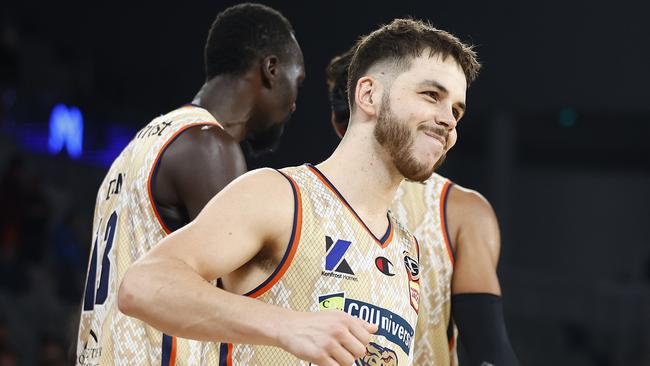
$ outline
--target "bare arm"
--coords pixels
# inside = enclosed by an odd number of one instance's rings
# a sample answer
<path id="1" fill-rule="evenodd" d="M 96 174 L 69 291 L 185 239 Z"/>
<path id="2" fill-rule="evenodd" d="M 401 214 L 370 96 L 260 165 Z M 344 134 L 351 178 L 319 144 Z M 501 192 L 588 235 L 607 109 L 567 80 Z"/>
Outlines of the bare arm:
<path id="1" fill-rule="evenodd" d="M 496 216 L 487 200 L 477 192 L 454 186 L 450 192 L 447 208 L 449 227 L 456 248 L 456 259 L 452 281 L 452 315 L 460 331 L 460 339 L 466 349 L 470 366 L 489 364 L 505 366 L 518 366 L 518 361 L 510 343 L 504 320 L 500 286 L 497 274 L 497 267 L 500 249 L 500 236 Z"/>
<path id="2" fill-rule="evenodd" d="M 193 222 L 168 236 L 131 267 L 125 275 L 119 291 L 119 308 L 128 315 L 139 318 L 167 333 L 187 338 L 206 340 L 226 340 L 230 342 L 241 342 L 247 339 L 255 343 L 272 344 L 272 334 L 256 333 L 252 328 L 273 330 L 278 312 L 269 311 L 266 306 L 258 301 L 231 294 L 216 288 L 208 282 L 231 272 L 246 263 L 262 249 L 262 243 L 279 238 L 288 240 L 292 218 L 293 202 L 291 190 L 285 179 L 276 172 L 268 170 L 261 170 L 246 174 L 213 198 Z M 263 187 L 274 192 L 267 205 L 260 205 L 256 201 L 256 194 Z M 253 327 L 258 324 L 271 324 L 267 327 Z M 234 321 L 242 322 L 235 327 Z"/>
<path id="3" fill-rule="evenodd" d="M 452 294 L 465 293 L 487 293 L 500 295 L 501 291 L 496 271 L 500 252 L 500 234 L 496 216 L 489 202 L 477 192 L 454 185 L 450 190 L 447 207 L 447 216 L 452 244 L 456 253 L 454 273 L 452 281 Z"/>
<path id="4" fill-rule="evenodd" d="M 257 300 L 229 293 L 211 285 L 207 281 L 229 274 L 248 262 L 266 246 L 287 245 L 291 231 L 293 212 L 293 193 L 287 180 L 275 171 L 264 169 L 248 173 L 234 181 L 211 200 L 193 222 L 167 237 L 133 265 L 126 273 L 119 290 L 118 301 L 120 311 L 144 321 L 166 333 L 193 339 L 225 342 L 279 346 L 303 359 L 323 365 L 333 364 L 339 360 L 350 363 L 364 352 L 374 327 L 342 312 L 303 313 L 270 305 Z"/>
<path id="5" fill-rule="evenodd" d="M 154 197 L 163 217 L 167 223 L 174 227 L 179 227 L 194 219 L 208 202 L 214 196 L 233 180 L 246 172 L 246 165 L 244 156 L 238 143 L 222 129 L 217 126 L 198 126 L 190 128 L 177 137 L 167 148 L 164 152 L 155 176 Z"/>

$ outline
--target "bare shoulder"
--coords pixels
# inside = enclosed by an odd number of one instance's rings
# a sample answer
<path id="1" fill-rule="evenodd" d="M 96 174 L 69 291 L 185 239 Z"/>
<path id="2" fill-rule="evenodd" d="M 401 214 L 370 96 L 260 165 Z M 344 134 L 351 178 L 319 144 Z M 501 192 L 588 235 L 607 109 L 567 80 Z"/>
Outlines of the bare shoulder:
<path id="1" fill-rule="evenodd" d="M 170 157 L 175 157 L 183 159 L 191 156 L 194 160 L 198 159 L 216 162 L 230 161 L 234 157 L 243 157 L 237 141 L 224 130 L 218 126 L 210 125 L 193 126 L 185 131 L 172 142 L 168 150 Z M 187 164 L 187 160 L 182 160 L 179 162 Z"/>
<path id="2" fill-rule="evenodd" d="M 269 168 L 261 168 L 246 173 L 235 179 L 220 192 L 214 199 L 225 196 L 238 202 L 238 206 L 248 209 L 261 209 L 268 207 L 272 208 L 279 204 L 286 206 L 285 204 L 293 201 L 293 192 L 291 184 L 283 174 L 276 170 Z"/>
<path id="3" fill-rule="evenodd" d="M 447 223 L 449 232 L 454 250 L 459 254 L 463 252 L 467 253 L 468 249 L 472 248 L 474 250 L 482 247 L 490 252 L 490 256 L 496 261 L 499 255 L 500 249 L 500 235 L 498 221 L 495 213 L 490 203 L 483 195 L 476 191 L 455 184 L 450 190 L 446 209 L 447 215 Z"/>
<path id="4" fill-rule="evenodd" d="M 488 200 L 480 193 L 478 191 L 470 189 L 455 184 L 450 188 L 447 205 L 447 211 L 449 216 L 454 218 L 454 220 L 459 220 L 463 222 L 468 221 L 473 221 L 477 220 L 481 221 L 488 220 L 496 220 L 496 216 L 492 207 Z"/>

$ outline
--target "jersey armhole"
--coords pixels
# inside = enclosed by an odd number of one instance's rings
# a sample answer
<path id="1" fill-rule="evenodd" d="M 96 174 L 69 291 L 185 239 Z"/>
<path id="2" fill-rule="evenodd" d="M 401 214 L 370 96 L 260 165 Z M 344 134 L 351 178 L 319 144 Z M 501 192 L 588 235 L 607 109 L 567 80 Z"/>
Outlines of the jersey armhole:
<path id="1" fill-rule="evenodd" d="M 288 245 L 283 257 L 273 273 L 263 282 L 254 289 L 244 294 L 246 296 L 256 298 L 262 295 L 275 285 L 282 277 L 286 272 L 293 260 L 299 243 L 302 226 L 302 203 L 300 190 L 295 180 L 286 174 L 278 170 L 275 170 L 280 174 L 287 179 L 292 189 L 294 204 L 294 212 L 293 217 L 292 230 Z"/>
<path id="2" fill-rule="evenodd" d="M 175 132 L 167 139 L 159 150 L 157 155 L 150 169 L 147 181 L 147 191 L 151 209 L 161 228 L 168 236 L 172 231 L 163 218 L 158 208 L 158 205 L 153 194 L 155 190 L 155 183 L 156 175 L 164 153 L 171 144 L 184 132 L 193 127 L 202 126 L 215 126 L 222 128 L 220 124 L 216 122 L 195 122 L 184 126 Z"/>
<path id="3" fill-rule="evenodd" d="M 439 206 L 440 208 L 440 219 L 442 232 L 449 259 L 453 268 L 455 264 L 455 253 L 452 246 L 447 223 L 447 205 L 449 193 L 450 189 L 453 187 L 454 183 L 450 181 L 446 181 L 442 189 Z"/>

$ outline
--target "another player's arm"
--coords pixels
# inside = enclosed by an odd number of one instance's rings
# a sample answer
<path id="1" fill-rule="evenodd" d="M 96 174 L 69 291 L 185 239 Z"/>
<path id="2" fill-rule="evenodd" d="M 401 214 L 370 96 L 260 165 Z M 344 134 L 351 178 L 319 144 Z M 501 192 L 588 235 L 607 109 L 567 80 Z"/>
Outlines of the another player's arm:
<path id="1" fill-rule="evenodd" d="M 451 237 L 456 253 L 454 272 L 452 280 L 452 315 L 459 328 L 461 340 L 468 353 L 470 365 L 480 365 L 484 362 L 505 366 L 518 365 L 518 361 L 511 347 L 504 322 L 500 286 L 497 274 L 497 268 L 500 252 L 500 236 L 497 218 L 489 202 L 477 192 L 453 185 L 449 193 L 447 208 L 447 219 Z"/>
<path id="2" fill-rule="evenodd" d="M 162 204 L 163 211 L 166 206 L 181 206 L 186 209 L 189 220 L 193 220 L 210 200 L 229 183 L 246 172 L 246 164 L 239 143 L 218 126 L 210 125 L 191 127 L 174 140 L 164 152 L 155 178 L 156 182 L 154 194 L 157 203 Z M 164 211 L 165 215 L 174 213 L 169 211 Z"/>
<path id="3" fill-rule="evenodd" d="M 234 181 L 211 200 L 193 222 L 165 238 L 127 271 L 119 289 L 118 302 L 121 311 L 144 321 L 166 333 L 192 339 L 237 343 L 279 346 L 301 358 L 322 365 L 350 364 L 364 353 L 374 327 L 342 312 L 325 312 L 313 313 L 299 312 L 270 305 L 254 299 L 230 293 L 211 285 L 209 281 L 232 272 L 248 262 L 265 247 L 285 250 L 291 234 L 294 205 L 292 190 L 287 180 L 276 171 L 266 169 L 248 173 Z"/>

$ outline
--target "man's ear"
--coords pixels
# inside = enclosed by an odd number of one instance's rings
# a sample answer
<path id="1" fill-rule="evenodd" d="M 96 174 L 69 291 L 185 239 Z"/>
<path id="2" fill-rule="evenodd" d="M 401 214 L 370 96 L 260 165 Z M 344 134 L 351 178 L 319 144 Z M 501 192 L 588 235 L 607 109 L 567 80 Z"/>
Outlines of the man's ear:
<path id="1" fill-rule="evenodd" d="M 370 76 L 364 76 L 358 80 L 355 90 L 355 105 L 365 113 L 368 115 L 373 117 L 377 115 L 379 111 L 381 98 L 382 88 L 378 80 Z"/>
<path id="2" fill-rule="evenodd" d="M 268 88 L 272 88 L 276 81 L 278 70 L 278 57 L 274 55 L 270 55 L 263 58 L 260 66 L 261 70 L 261 77 L 262 85 Z"/>

